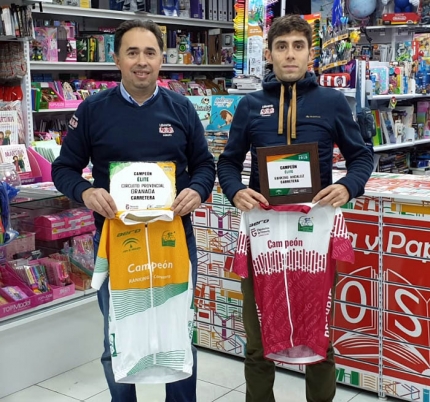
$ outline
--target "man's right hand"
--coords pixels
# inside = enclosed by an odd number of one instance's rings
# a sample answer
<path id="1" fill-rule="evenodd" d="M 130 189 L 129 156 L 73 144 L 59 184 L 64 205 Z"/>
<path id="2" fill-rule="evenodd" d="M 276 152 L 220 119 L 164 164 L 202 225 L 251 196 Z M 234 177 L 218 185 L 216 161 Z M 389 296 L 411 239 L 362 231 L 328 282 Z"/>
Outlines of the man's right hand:
<path id="1" fill-rule="evenodd" d="M 82 193 L 82 198 L 84 203 L 87 208 L 94 211 L 98 213 L 104 217 L 109 219 L 113 219 L 117 210 L 114 200 L 111 196 L 105 189 L 101 188 L 89 188 Z"/>
<path id="2" fill-rule="evenodd" d="M 233 201 L 234 205 L 240 210 L 245 212 L 251 210 L 256 207 L 258 207 L 261 202 L 266 205 L 270 205 L 263 195 L 249 188 L 246 189 L 240 190 L 234 195 Z"/>

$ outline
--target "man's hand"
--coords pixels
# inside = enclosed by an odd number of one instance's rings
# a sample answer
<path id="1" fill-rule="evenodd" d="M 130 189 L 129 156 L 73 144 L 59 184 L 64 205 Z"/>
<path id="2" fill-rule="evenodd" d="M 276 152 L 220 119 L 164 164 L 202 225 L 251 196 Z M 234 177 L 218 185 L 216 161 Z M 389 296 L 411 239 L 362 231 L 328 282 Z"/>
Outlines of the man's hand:
<path id="1" fill-rule="evenodd" d="M 192 212 L 201 205 L 202 201 L 200 196 L 198 192 L 190 188 L 186 188 L 181 191 L 174 201 L 171 207 L 175 215 L 184 216 Z"/>
<path id="2" fill-rule="evenodd" d="M 236 207 L 240 210 L 244 212 L 249 211 L 256 207 L 258 207 L 261 202 L 266 205 L 270 205 L 263 195 L 249 188 L 243 189 L 238 191 L 233 198 L 233 202 Z"/>
<path id="3" fill-rule="evenodd" d="M 334 207 L 339 207 L 347 203 L 350 197 L 349 193 L 347 189 L 344 185 L 338 184 L 334 184 L 327 187 L 322 190 L 316 195 L 312 201 L 313 204 L 319 201 L 321 206 L 330 205 Z"/>
<path id="4" fill-rule="evenodd" d="M 101 188 L 89 188 L 82 193 L 82 198 L 84 203 L 87 208 L 94 211 L 98 213 L 104 217 L 109 219 L 113 219 L 117 210 L 115 203 L 112 197 L 105 189 Z"/>

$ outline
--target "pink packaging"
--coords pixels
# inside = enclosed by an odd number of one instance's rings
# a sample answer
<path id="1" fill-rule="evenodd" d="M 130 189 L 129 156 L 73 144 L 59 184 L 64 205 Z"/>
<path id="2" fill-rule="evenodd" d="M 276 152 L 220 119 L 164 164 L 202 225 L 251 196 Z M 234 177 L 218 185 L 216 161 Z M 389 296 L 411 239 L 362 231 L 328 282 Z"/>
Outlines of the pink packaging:
<path id="1" fill-rule="evenodd" d="M 54 214 L 46 215 L 37 217 L 34 221 L 36 236 L 37 239 L 44 240 L 54 240 L 86 233 L 95 229 L 93 216 L 91 211 L 83 208 L 74 208 Z"/>
<path id="2" fill-rule="evenodd" d="M 53 294 L 52 290 L 42 293 L 35 293 L 24 283 L 9 265 L 9 262 L 0 267 L 2 269 L 1 274 L 4 275 L 14 277 L 20 282 L 15 286 L 19 286 L 21 288 L 26 287 L 32 294 L 36 303 L 36 306 L 50 302 L 53 300 Z M 29 264 L 34 264 L 38 262 L 36 260 L 32 260 Z"/>
<path id="3" fill-rule="evenodd" d="M 17 277 L 15 273 L 6 268 L 6 265 L 0 265 L 0 276 L 4 284 L 8 286 L 17 286 L 29 297 L 23 300 L 11 302 L 0 306 L 0 318 L 1 318 L 27 310 L 35 307 L 40 304 L 36 298 L 33 292 Z"/>
<path id="4" fill-rule="evenodd" d="M 54 300 L 68 296 L 69 296 L 75 293 L 75 285 L 73 282 L 69 285 L 65 286 L 60 286 L 50 285 L 53 292 L 53 300 Z"/>
<path id="5" fill-rule="evenodd" d="M 22 231 L 16 239 L 5 246 L 6 250 L 6 258 L 10 260 L 13 256 L 15 254 L 23 252 L 31 251 L 35 250 L 35 232 L 28 232 Z"/>
<path id="6" fill-rule="evenodd" d="M 76 108 L 80 105 L 79 104 L 83 102 L 83 100 L 82 99 L 79 99 L 75 100 L 64 100 L 64 107 L 67 108 Z"/>

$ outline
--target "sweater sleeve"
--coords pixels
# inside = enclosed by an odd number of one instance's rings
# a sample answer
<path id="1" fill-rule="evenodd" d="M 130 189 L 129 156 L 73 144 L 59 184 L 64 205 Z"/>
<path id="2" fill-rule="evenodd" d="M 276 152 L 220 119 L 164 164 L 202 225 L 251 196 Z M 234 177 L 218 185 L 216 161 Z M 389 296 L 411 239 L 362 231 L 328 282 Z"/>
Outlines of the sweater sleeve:
<path id="1" fill-rule="evenodd" d="M 200 194 L 201 200 L 204 203 L 208 198 L 213 189 L 215 178 L 215 166 L 214 159 L 208 148 L 208 144 L 204 134 L 204 129 L 196 111 L 190 101 L 188 105 L 189 138 L 187 146 L 188 172 L 190 176 L 190 182 L 189 187 L 196 191 Z"/>
<path id="2" fill-rule="evenodd" d="M 246 155 L 250 148 L 250 136 L 248 128 L 249 114 L 249 101 L 247 95 L 239 101 L 229 132 L 229 138 L 225 148 L 219 158 L 217 169 L 218 178 L 223 192 L 232 205 L 234 196 L 238 191 L 247 188 L 242 182 L 241 174 L 243 169 L 243 165 Z"/>
<path id="3" fill-rule="evenodd" d="M 351 109 L 344 95 L 340 93 L 336 93 L 338 98 L 335 102 L 336 106 L 335 129 L 335 141 L 345 159 L 346 163 L 347 172 L 346 176 L 339 180 L 336 184 L 343 184 L 347 189 L 351 199 L 361 196 L 364 192 L 365 186 L 373 170 L 373 157 L 370 150 L 366 147 L 360 133 L 358 124 L 354 121 Z"/>
<path id="4" fill-rule="evenodd" d="M 82 193 L 87 189 L 91 187 L 91 183 L 82 177 L 82 171 L 88 165 L 90 158 L 90 142 L 88 130 L 89 116 L 88 103 L 84 101 L 78 108 L 69 123 L 67 135 L 64 140 L 61 149 L 60 154 L 52 164 L 52 179 L 57 189 L 68 197 L 78 202 L 82 203 Z"/>

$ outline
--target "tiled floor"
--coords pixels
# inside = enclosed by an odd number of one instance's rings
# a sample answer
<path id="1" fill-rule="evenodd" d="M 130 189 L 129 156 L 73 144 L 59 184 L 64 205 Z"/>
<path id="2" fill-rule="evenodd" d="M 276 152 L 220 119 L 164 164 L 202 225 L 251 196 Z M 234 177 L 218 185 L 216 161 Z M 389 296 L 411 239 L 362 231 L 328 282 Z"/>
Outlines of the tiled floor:
<path id="1" fill-rule="evenodd" d="M 16 393 L 0 399 L 1 402 L 74 402 L 78 401 L 95 402 L 110 402 L 110 396 L 100 362 L 96 360 Z M 202 349 L 198 350 L 198 373 L 197 402 L 245 402 L 245 383 L 243 371 L 243 360 Z M 305 402 L 305 385 L 303 375 L 282 370 L 278 370 L 274 388 L 276 402 Z M 338 386 L 334 402 L 374 402 L 378 401 L 376 394 L 361 392 L 349 387 Z M 164 402 L 164 385 L 144 386 L 138 386 L 138 402 Z"/>

